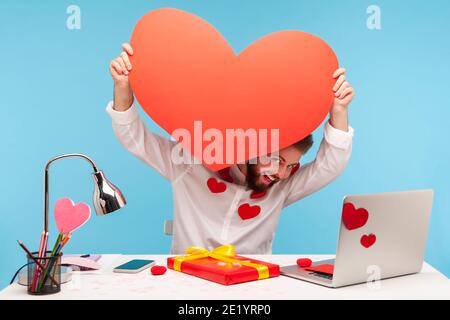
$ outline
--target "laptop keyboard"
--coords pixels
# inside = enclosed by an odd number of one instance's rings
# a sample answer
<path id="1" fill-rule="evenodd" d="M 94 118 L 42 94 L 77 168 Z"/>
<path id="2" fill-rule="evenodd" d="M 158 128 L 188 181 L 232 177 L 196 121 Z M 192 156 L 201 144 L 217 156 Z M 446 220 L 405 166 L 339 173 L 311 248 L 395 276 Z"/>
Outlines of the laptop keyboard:
<path id="1" fill-rule="evenodd" d="M 322 273 L 315 272 L 311 272 L 310 275 L 311 275 L 322 278 L 329 280 L 332 280 L 333 279 L 333 275 L 326 274 Z"/>

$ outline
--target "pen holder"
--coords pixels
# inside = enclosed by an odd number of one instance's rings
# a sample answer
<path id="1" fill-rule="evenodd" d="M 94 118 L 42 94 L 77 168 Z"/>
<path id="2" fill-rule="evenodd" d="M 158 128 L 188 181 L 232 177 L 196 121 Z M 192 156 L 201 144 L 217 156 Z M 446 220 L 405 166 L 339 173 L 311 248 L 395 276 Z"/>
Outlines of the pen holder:
<path id="1" fill-rule="evenodd" d="M 51 251 L 45 252 L 45 257 L 39 257 L 37 252 L 32 253 L 34 258 L 27 256 L 27 280 L 28 294 L 35 295 L 44 295 L 58 293 L 61 289 L 61 259 L 62 253 L 53 256 Z"/>

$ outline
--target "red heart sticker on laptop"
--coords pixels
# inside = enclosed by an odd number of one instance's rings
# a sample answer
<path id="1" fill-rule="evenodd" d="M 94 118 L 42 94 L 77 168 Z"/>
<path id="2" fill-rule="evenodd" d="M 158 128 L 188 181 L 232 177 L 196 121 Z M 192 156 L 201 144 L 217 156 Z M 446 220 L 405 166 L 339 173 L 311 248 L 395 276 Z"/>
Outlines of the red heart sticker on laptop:
<path id="1" fill-rule="evenodd" d="M 336 80 L 331 76 L 338 68 L 338 60 L 332 49 L 321 39 L 311 34 L 293 30 L 276 32 L 261 38 L 239 53 L 234 52 L 223 36 L 211 25 L 199 17 L 177 9 L 163 8 L 148 13 L 139 20 L 132 34 L 131 43 L 134 53 L 131 57 L 133 69 L 130 73 L 130 82 L 137 99 L 147 114 L 172 136 L 177 129 L 189 132 L 191 139 L 182 139 L 181 143 L 203 164 L 216 171 L 242 161 L 282 149 L 304 138 L 318 127 L 326 117 L 334 98 L 332 89 Z M 256 133 L 257 145 L 266 142 L 267 150 L 251 147 L 252 143 L 237 144 L 227 138 L 228 130 L 244 132 L 251 130 Z M 212 147 L 211 139 L 203 138 L 213 131 L 221 134 L 221 139 L 215 139 L 214 144 L 221 153 L 221 159 L 206 160 L 203 154 Z M 272 146 L 271 139 L 275 129 L 279 134 L 278 146 Z M 201 121 L 201 128 L 194 125 Z"/>
<path id="2" fill-rule="evenodd" d="M 372 234 L 368 234 L 370 235 L 364 235 L 362 236 L 360 241 L 361 245 L 365 247 L 365 248 L 369 248 L 375 244 L 376 240 L 377 240 L 376 235 Z"/>
<path id="3" fill-rule="evenodd" d="M 343 205 L 342 219 L 344 224 L 348 230 L 354 230 L 360 228 L 366 224 L 368 220 L 369 216 L 369 213 L 366 209 L 362 208 L 358 208 L 357 210 L 353 204 L 348 202 Z"/>

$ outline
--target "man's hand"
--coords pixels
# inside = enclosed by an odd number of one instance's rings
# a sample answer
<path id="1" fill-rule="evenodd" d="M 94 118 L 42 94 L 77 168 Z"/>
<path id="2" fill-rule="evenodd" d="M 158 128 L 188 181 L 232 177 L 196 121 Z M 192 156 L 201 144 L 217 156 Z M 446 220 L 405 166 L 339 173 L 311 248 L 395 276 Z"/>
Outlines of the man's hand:
<path id="1" fill-rule="evenodd" d="M 333 78 L 337 79 L 333 91 L 335 96 L 334 99 L 333 104 L 330 110 L 330 124 L 335 128 L 344 131 L 348 132 L 348 107 L 352 100 L 355 94 L 353 87 L 347 82 L 345 75 L 346 70 L 344 68 L 340 68 L 333 73 Z"/>
<path id="2" fill-rule="evenodd" d="M 133 102 L 133 93 L 130 85 L 128 76 L 132 69 L 132 65 L 130 61 L 129 56 L 133 56 L 133 48 L 128 44 L 126 43 L 122 45 L 123 52 L 120 55 L 120 56 L 110 62 L 110 72 L 112 77 L 114 81 L 114 109 L 118 111 L 124 111 L 128 110 L 131 106 Z"/>

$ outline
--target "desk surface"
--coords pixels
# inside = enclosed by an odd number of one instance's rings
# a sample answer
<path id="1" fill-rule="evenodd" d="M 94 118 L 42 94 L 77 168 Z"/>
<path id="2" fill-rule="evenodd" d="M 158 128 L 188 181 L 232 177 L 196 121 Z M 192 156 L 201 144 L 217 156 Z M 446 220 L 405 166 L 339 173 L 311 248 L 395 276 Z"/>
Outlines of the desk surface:
<path id="1" fill-rule="evenodd" d="M 421 273 L 413 275 L 384 280 L 380 282 L 378 287 L 364 284 L 335 289 L 323 287 L 283 276 L 264 280 L 229 286 L 225 286 L 170 270 L 164 276 L 152 276 L 148 270 L 133 275 L 113 273 L 111 269 L 122 263 L 135 258 L 155 260 L 158 265 L 166 265 L 166 255 L 103 255 L 99 262 L 102 266 L 102 270 L 91 272 L 74 272 L 71 282 L 63 285 L 60 293 L 42 297 L 34 297 L 26 293 L 26 288 L 15 283 L 0 292 L 0 299 L 161 299 L 200 300 L 222 299 L 226 300 L 295 299 L 450 299 L 450 280 L 429 265 L 425 263 Z M 248 256 L 265 261 L 276 263 L 282 266 L 294 264 L 298 256 L 290 255 L 274 255 L 270 256 Z M 328 255 L 306 255 L 314 261 L 332 258 Z"/>

